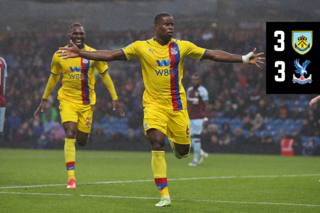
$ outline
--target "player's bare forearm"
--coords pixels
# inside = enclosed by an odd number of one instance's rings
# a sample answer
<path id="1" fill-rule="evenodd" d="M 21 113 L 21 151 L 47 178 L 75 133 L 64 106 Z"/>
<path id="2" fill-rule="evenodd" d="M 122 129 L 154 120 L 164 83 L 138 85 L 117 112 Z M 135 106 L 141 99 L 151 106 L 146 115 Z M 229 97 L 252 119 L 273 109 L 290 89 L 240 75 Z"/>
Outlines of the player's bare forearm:
<path id="1" fill-rule="evenodd" d="M 90 60 L 103 61 L 127 60 L 120 49 L 111 51 L 106 50 L 94 51 L 89 51 L 79 50 L 79 48 L 70 40 L 71 47 L 60 47 L 58 52 L 57 52 L 59 57 L 63 57 L 63 59 L 80 57 L 85 58 Z"/>
<path id="2" fill-rule="evenodd" d="M 116 50 L 110 51 L 106 50 L 92 51 L 94 52 L 80 50 L 79 52 L 79 56 L 83 58 L 90 59 L 88 60 L 103 61 L 108 61 L 121 60 L 125 60 L 125 58 L 121 50 Z"/>
<path id="3" fill-rule="evenodd" d="M 207 59 L 219 62 L 239 63 L 243 62 L 242 61 L 242 57 L 241 55 L 237 55 L 226 52 L 219 50 L 208 50 L 203 58 L 203 59 Z"/>
<path id="4" fill-rule="evenodd" d="M 254 54 L 256 50 L 256 48 L 254 48 L 254 50 L 249 53 L 248 54 L 243 56 L 239 55 L 231 54 L 223 51 L 217 50 L 208 50 L 203 58 L 206 59 L 208 59 L 219 62 L 237 63 L 241 63 L 242 62 L 246 64 L 254 65 L 259 68 L 260 68 L 260 65 L 258 64 L 264 64 L 264 62 L 262 61 L 266 59 L 264 57 L 260 57 L 265 53 L 261 52 L 263 53 Z"/>
<path id="5" fill-rule="evenodd" d="M 60 78 L 60 73 L 59 75 L 51 74 L 47 83 L 45 91 L 43 97 L 45 99 L 47 99 L 58 82 Z"/>
<path id="6" fill-rule="evenodd" d="M 320 99 L 320 95 L 314 98 L 310 101 L 309 106 L 312 107 L 312 105 L 319 101 Z"/>

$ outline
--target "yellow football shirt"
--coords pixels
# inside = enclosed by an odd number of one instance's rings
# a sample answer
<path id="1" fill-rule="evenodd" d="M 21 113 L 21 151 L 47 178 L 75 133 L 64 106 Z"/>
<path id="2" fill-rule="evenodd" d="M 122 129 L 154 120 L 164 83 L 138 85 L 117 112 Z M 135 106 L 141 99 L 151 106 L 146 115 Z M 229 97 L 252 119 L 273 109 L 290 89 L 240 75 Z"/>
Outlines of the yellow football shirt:
<path id="1" fill-rule="evenodd" d="M 95 61 L 82 58 L 74 58 L 62 59 L 62 57 L 58 57 L 58 53 L 55 53 L 52 60 L 51 69 L 51 73 L 57 75 L 62 73 L 63 76 L 62 81 L 62 86 L 58 92 L 58 99 L 80 104 L 93 105 L 96 103 L 96 95 L 94 89 L 95 80 L 94 73 L 94 68 L 96 68 L 100 74 L 107 72 L 108 68 L 108 63 L 101 61 Z M 96 51 L 96 50 L 84 44 L 84 48 L 81 50 L 92 51 Z"/>
<path id="2" fill-rule="evenodd" d="M 135 58 L 139 58 L 142 67 L 142 71 L 145 88 L 143 99 L 143 103 L 144 107 L 153 106 L 161 107 L 167 109 L 173 109 L 175 112 L 186 108 L 186 96 L 185 91 L 181 82 L 183 77 L 183 66 L 185 57 L 201 60 L 204 55 L 205 55 L 206 49 L 200 48 L 190 42 L 173 39 L 167 44 L 162 46 L 154 38 L 144 41 L 137 41 L 124 48 L 121 49 L 127 60 Z"/>

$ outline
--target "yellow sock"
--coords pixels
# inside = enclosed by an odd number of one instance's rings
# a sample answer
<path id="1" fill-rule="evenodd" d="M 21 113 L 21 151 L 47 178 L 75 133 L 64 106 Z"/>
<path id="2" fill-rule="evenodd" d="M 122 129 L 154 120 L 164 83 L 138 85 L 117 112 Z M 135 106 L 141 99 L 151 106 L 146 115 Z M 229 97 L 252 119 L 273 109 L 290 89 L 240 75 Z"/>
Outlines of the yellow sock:
<path id="1" fill-rule="evenodd" d="M 163 151 L 152 151 L 152 169 L 154 174 L 154 178 L 157 188 L 158 188 L 162 198 L 164 196 L 169 196 L 167 178 L 167 173 L 166 175 L 167 168 L 164 156 L 165 156 L 165 152 Z"/>
<path id="2" fill-rule="evenodd" d="M 73 179 L 75 179 L 74 171 L 75 167 L 75 156 L 76 152 L 75 147 L 75 143 L 76 139 L 71 139 L 65 138 L 64 152 L 65 156 L 65 160 L 68 173 L 68 180 Z"/>

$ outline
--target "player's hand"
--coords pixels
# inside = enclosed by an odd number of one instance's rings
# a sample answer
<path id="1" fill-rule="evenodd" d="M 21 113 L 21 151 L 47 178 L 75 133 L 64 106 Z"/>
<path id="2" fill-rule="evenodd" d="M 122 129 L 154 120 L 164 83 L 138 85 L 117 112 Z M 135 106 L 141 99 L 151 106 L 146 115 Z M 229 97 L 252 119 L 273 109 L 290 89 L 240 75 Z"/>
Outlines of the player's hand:
<path id="1" fill-rule="evenodd" d="M 113 107 L 113 111 L 114 109 L 115 111 L 116 107 L 119 112 L 121 116 L 125 116 L 125 114 L 122 109 L 118 100 L 114 100 L 112 101 Z"/>
<path id="2" fill-rule="evenodd" d="M 41 101 L 39 106 L 35 112 L 34 111 L 34 116 L 37 115 L 40 110 L 41 110 L 42 113 L 46 105 L 47 101 L 47 99 L 42 99 L 42 101 Z"/>
<path id="3" fill-rule="evenodd" d="M 310 107 L 311 108 L 313 104 L 314 104 L 318 101 L 318 97 L 314 98 L 310 101 L 309 105 Z"/>
<path id="4" fill-rule="evenodd" d="M 264 64 L 264 62 L 260 60 L 265 60 L 265 58 L 261 57 L 260 56 L 264 54 L 263 52 L 261 53 L 256 54 L 251 57 L 250 56 L 249 63 L 249 64 L 254 65 L 259 68 L 261 67 L 258 65 L 258 63 L 263 64 Z M 254 50 L 251 52 L 255 53 L 256 49 L 255 47 Z"/>
<path id="5" fill-rule="evenodd" d="M 79 57 L 79 53 L 80 51 L 78 47 L 71 41 L 73 40 L 70 40 L 71 47 L 59 47 L 59 51 L 57 51 L 59 57 L 63 57 L 63 59 Z"/>

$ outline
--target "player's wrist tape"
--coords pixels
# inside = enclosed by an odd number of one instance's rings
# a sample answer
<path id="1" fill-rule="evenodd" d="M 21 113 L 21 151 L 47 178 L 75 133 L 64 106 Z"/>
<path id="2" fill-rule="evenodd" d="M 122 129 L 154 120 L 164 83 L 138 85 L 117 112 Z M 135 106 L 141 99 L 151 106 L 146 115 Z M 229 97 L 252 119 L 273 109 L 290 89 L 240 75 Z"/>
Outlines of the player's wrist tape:
<path id="1" fill-rule="evenodd" d="M 208 121 L 208 118 L 206 117 L 205 116 L 204 121 Z"/>
<path id="2" fill-rule="evenodd" d="M 250 57 L 252 57 L 254 53 L 252 52 L 251 52 L 246 55 L 242 56 L 242 62 L 246 64 L 248 64 L 250 59 Z"/>

